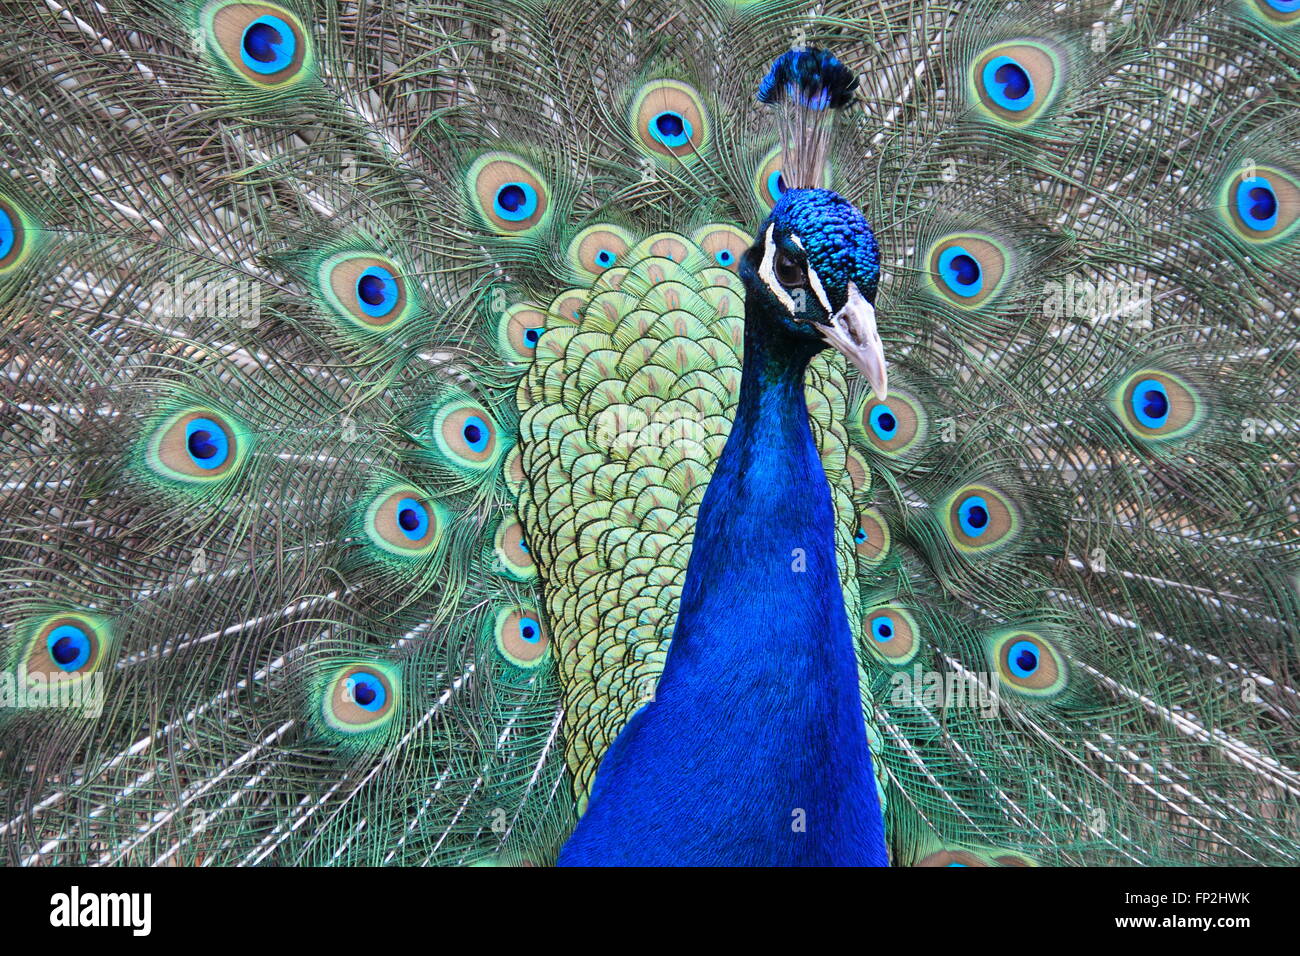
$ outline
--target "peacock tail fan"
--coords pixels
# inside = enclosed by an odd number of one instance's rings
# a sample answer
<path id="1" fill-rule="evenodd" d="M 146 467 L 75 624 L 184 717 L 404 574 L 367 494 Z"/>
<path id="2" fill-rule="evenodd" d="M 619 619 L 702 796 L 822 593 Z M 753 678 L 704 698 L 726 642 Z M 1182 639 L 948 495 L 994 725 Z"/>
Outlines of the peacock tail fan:
<path id="1" fill-rule="evenodd" d="M 863 705 L 893 861 L 911 866 L 1298 862 L 1300 833 L 1295 288 L 1300 258 L 1296 14 L 1280 1 L 860 3 L 491 3 L 110 0 L 10 8 L 0 59 L 0 349 L 4 362 L 0 687 L 0 836 L 8 862 L 35 864 L 549 864 L 575 823 L 605 749 L 654 690 L 672 634 L 699 505 L 737 406 L 744 310 L 738 262 L 781 192 L 812 177 L 864 209 L 882 250 L 876 311 L 891 367 L 884 399 L 833 351 L 814 359 L 807 380 L 808 411 L 832 493 L 846 610 L 858 627 Z M 834 127 L 762 108 L 754 92 L 784 52 L 830 49 L 853 79 Z M 788 143 L 801 132 L 825 139 L 822 168 L 785 172 Z"/>

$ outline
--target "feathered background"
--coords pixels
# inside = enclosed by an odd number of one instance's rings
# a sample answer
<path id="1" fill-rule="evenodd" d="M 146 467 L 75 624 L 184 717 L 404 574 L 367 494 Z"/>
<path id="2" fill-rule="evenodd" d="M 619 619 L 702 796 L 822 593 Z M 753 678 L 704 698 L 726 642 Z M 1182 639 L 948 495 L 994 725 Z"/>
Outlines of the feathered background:
<path id="1" fill-rule="evenodd" d="M 28 673 L 62 672 L 101 692 L 100 709 L 7 705 L 0 713 L 0 841 L 11 864 L 438 864 L 551 862 L 581 809 L 601 753 L 653 688 L 670 637 L 698 506 L 737 402 L 743 293 L 734 266 L 783 186 L 777 126 L 753 95 L 774 55 L 808 43 L 832 49 L 859 76 L 858 101 L 835 132 L 825 182 L 864 209 L 883 250 L 877 313 L 892 367 L 884 405 L 838 357 L 819 357 L 809 377 L 810 411 L 839 516 L 840 561 L 850 619 L 861 622 L 861 689 L 896 863 L 1294 863 L 1300 860 L 1296 518 L 1298 14 L 1287 0 L 1132 2 L 619 3 L 44 1 L 0 12 L 0 445 L 4 451 L 0 661 L 13 688 Z M 971 499 L 978 498 L 994 537 L 970 534 Z M 985 706 L 954 705 L 964 687 Z"/>

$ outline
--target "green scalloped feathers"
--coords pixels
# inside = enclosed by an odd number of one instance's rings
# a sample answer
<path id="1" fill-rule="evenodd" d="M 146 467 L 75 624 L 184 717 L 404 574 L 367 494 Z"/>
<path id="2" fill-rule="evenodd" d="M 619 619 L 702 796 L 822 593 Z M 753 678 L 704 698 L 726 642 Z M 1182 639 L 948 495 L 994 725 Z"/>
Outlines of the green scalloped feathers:
<path id="1" fill-rule="evenodd" d="M 557 276 L 560 281 L 575 282 L 576 286 L 558 294 L 547 303 L 512 302 L 500 310 L 496 326 L 496 342 L 499 353 L 508 361 L 518 365 L 532 363 L 542 331 L 557 325 L 573 325 L 579 321 L 590 297 L 589 287 L 603 274 L 610 273 L 607 282 L 614 286 L 625 272 L 627 264 L 651 256 L 670 260 L 689 269 L 720 268 L 736 274 L 740 258 L 751 243 L 751 238 L 736 226 L 724 223 L 705 223 L 694 230 L 690 239 L 673 232 L 639 234 L 612 218 L 591 223 L 579 229 L 568 243 L 562 268 Z"/>

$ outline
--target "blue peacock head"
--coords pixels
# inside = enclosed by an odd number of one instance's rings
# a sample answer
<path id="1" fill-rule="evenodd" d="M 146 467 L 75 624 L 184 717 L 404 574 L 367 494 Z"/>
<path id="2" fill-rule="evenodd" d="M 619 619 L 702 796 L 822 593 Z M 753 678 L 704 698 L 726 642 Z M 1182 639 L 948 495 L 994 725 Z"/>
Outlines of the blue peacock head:
<path id="1" fill-rule="evenodd" d="M 783 173 L 787 186 L 739 265 L 751 307 L 797 337 L 839 350 L 865 375 L 880 399 L 887 394 L 887 372 L 873 305 L 880 274 L 878 246 L 871 228 L 859 210 L 837 193 L 820 187 L 830 140 L 831 112 L 850 104 L 857 79 L 830 52 L 810 49 L 787 52 L 776 60 L 759 87 L 758 100 L 777 106 L 784 146 Z"/>

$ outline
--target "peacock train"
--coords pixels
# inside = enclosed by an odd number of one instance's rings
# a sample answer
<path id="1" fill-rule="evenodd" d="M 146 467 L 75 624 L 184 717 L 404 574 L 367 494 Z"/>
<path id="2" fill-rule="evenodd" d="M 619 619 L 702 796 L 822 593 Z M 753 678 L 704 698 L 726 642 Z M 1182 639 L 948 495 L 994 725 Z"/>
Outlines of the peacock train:
<path id="1" fill-rule="evenodd" d="M 693 0 L 45 0 L 0 11 L 0 844 L 6 864 L 31 866 L 680 865 L 1013 866 L 1300 863 L 1300 483 L 1297 479 L 1300 237 L 1300 6 L 1292 0 Z"/>

